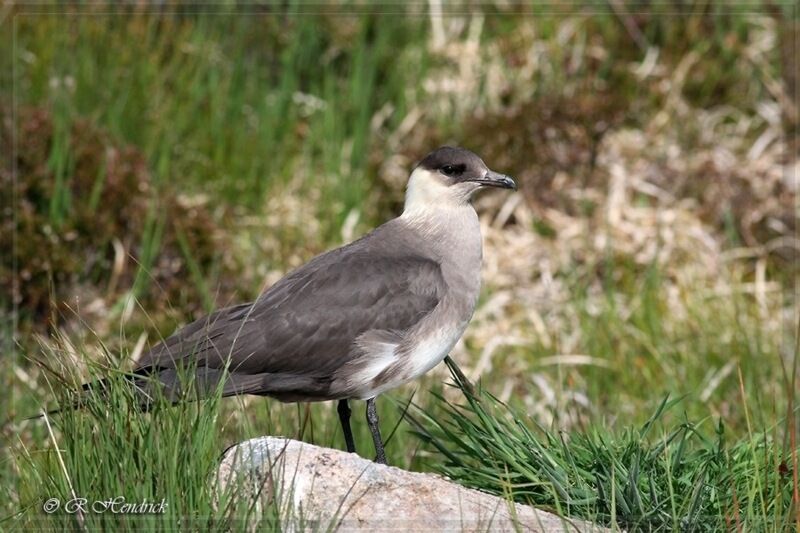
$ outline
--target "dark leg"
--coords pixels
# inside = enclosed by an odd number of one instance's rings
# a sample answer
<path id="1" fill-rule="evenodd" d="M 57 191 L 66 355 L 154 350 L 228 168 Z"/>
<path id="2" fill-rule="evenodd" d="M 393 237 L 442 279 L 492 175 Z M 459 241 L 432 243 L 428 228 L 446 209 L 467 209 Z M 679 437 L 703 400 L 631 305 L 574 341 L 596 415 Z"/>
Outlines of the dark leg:
<path id="1" fill-rule="evenodd" d="M 343 431 L 348 453 L 355 453 L 356 450 L 350 424 L 350 417 L 351 411 L 349 407 L 347 398 L 338 401 L 338 412 Z"/>
<path id="2" fill-rule="evenodd" d="M 372 398 L 366 401 L 367 407 L 366 412 L 367 420 L 372 436 L 376 452 L 376 457 L 375 462 L 381 464 L 387 464 L 385 453 L 378 422 L 378 417 L 375 404 L 375 398 Z"/>

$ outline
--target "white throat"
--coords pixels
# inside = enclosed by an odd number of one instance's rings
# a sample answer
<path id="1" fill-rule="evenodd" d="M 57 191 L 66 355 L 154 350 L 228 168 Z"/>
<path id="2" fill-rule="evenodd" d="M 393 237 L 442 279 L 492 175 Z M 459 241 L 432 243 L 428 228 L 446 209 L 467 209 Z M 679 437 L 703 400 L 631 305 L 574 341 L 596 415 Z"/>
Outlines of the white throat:
<path id="1" fill-rule="evenodd" d="M 403 216 L 422 214 L 427 214 L 438 211 L 469 207 L 469 198 L 471 191 L 458 187 L 446 185 L 434 172 L 418 167 L 412 172 L 407 185 Z"/>

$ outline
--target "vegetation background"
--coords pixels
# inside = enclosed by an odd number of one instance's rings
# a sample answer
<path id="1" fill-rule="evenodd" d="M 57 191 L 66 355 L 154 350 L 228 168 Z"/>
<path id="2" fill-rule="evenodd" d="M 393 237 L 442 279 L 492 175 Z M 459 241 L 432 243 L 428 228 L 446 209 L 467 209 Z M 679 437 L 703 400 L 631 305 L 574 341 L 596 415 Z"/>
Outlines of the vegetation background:
<path id="1" fill-rule="evenodd" d="M 448 3 L 435 1 L 402 3 L 6 2 L 0 9 L 0 142 L 2 370 L 3 401 L 0 527 L 74 526 L 75 516 L 42 514 L 41 503 L 52 494 L 128 495 L 172 500 L 171 525 L 186 528 L 186 516 L 225 528 L 247 518 L 222 510 L 208 516 L 211 495 L 200 488 L 222 449 L 251 436 L 278 434 L 343 448 L 333 404 L 282 405 L 263 398 L 237 399 L 140 415 L 120 396 L 117 414 L 99 407 L 44 423 L 21 421 L 63 396 L 65 387 L 120 367 L 178 327 L 219 306 L 247 300 L 314 255 L 355 238 L 400 212 L 408 170 L 427 150 L 454 143 L 477 151 L 491 167 L 516 177 L 519 193 L 484 195 L 476 201 L 484 233 L 483 291 L 474 319 L 451 356 L 482 389 L 474 398 L 440 384 L 450 380 L 445 366 L 381 401 L 382 421 L 396 430 L 389 444 L 390 463 L 407 468 L 444 471 L 465 484 L 630 529 L 780 529 L 794 523 L 798 507 L 796 423 L 798 240 L 798 9 L 794 2 L 666 2 Z M 372 450 L 365 424 L 355 424 L 359 451 Z M 136 517 L 137 525 L 159 526 L 164 517 Z M 401 417 L 413 394 L 412 418 Z"/>

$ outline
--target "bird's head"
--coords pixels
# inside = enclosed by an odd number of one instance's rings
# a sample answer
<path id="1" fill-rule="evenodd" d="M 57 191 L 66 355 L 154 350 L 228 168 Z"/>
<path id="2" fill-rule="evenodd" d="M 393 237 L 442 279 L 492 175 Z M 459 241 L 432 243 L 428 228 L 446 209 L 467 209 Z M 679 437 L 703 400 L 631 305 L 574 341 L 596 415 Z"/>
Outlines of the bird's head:
<path id="1" fill-rule="evenodd" d="M 508 189 L 516 189 L 516 184 L 511 177 L 490 170 L 479 156 L 472 152 L 462 148 L 445 146 L 432 151 L 419 162 L 411 173 L 407 188 L 405 206 L 406 211 L 424 210 L 466 205 L 477 190 L 488 187 L 494 187 Z"/>

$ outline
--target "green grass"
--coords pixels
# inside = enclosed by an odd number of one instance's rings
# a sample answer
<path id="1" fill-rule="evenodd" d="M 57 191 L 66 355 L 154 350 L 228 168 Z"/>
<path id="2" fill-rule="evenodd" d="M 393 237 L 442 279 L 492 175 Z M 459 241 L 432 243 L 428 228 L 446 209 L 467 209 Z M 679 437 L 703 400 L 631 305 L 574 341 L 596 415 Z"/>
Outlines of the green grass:
<path id="1" fill-rule="evenodd" d="M 295 518 L 281 515 L 275 501 L 263 508 L 257 519 L 254 515 L 256 502 L 238 496 L 243 488 L 232 481 L 224 491 L 215 492 L 213 478 L 223 447 L 221 435 L 219 390 L 201 402 L 183 401 L 174 406 L 158 393 L 149 413 L 141 413 L 139 399 L 130 386 L 125 372 L 94 364 L 89 374 L 94 379 L 106 378 L 102 391 L 82 399 L 82 410 L 68 409 L 37 421 L 35 431 L 49 444 L 46 449 L 30 448 L 21 440 L 13 445 L 19 476 L 17 488 L 20 504 L 19 515 L 3 517 L 3 529 L 74 529 L 164 528 L 227 531 L 248 523 L 271 527 Z M 61 398 L 61 405 L 71 405 L 75 398 L 69 391 L 75 390 L 74 371 L 51 353 L 48 359 L 54 370 L 52 393 Z M 134 514 L 92 511 L 103 508 L 103 502 L 118 497 L 129 503 L 166 503 L 163 512 Z M 61 503 L 56 511 L 43 512 L 44 503 L 54 499 Z M 86 499 L 84 510 L 69 506 L 77 497 Z M 193 387 L 188 378 L 186 395 L 191 398 Z"/>
<path id="2" fill-rule="evenodd" d="M 154 170 L 157 183 L 164 184 L 175 178 L 191 190 L 222 194 L 225 200 L 256 207 L 262 195 L 297 173 L 297 153 L 317 178 L 312 185 L 324 191 L 323 208 L 334 207 L 323 215 L 343 217 L 363 199 L 363 174 L 370 147 L 369 121 L 378 102 L 391 100 L 403 110 L 405 76 L 416 74 L 410 68 L 402 76 L 389 71 L 387 63 L 394 49 L 421 34 L 419 24 L 386 23 L 385 18 L 365 16 L 349 21 L 341 36 L 318 15 L 292 17 L 227 15 L 222 13 L 205 17 L 97 16 L 18 15 L 17 65 L 24 69 L 18 84 L 19 104 L 47 102 L 55 108 L 59 124 L 68 124 L 77 116 L 88 116 L 105 127 L 113 135 L 142 148 Z M 62 169 L 70 159 L 63 139 L 67 132 L 59 129 L 53 149 L 53 164 Z M 347 50 L 331 54 L 336 39 L 352 39 Z M 304 95 L 311 95 L 321 106 L 295 104 Z M 37 58 L 28 64 L 18 56 L 23 51 Z"/>
<path id="3" fill-rule="evenodd" d="M 667 413 L 681 409 L 684 399 L 664 400 L 643 426 L 614 431 L 595 426 L 582 431 L 565 432 L 543 427 L 519 410 L 509 407 L 481 388 L 476 391 L 455 373 L 455 378 L 467 401 L 450 402 L 439 396 L 442 410 L 434 416 L 419 407 L 410 414 L 418 435 L 441 453 L 431 467 L 459 483 L 518 501 L 630 531 L 717 531 L 721 530 L 788 531 L 797 524 L 797 504 L 792 495 L 797 489 L 795 472 L 799 448 L 784 439 L 790 432 L 788 418 L 774 426 L 733 440 L 721 420 L 691 421 L 678 414 L 679 422 L 668 421 Z"/>
<path id="4" fill-rule="evenodd" d="M 691 420 L 683 410 L 688 399 L 663 400 L 642 426 L 619 425 L 612 429 L 599 425 L 566 431 L 543 426 L 520 409 L 499 401 L 483 388 L 470 385 L 455 365 L 450 366 L 459 393 L 450 401 L 441 389 L 412 406 L 397 434 L 394 427 L 413 399 L 381 400 L 382 423 L 390 464 L 437 470 L 459 483 L 563 515 L 630 530 L 663 531 L 669 530 L 710 531 L 732 528 L 765 531 L 789 530 L 797 517 L 793 497 L 797 452 L 787 418 L 743 436 L 732 435 L 720 419 Z M 257 521 L 269 528 L 302 523 L 303 517 L 288 516 L 273 498 L 256 514 L 255 501 L 241 496 L 237 484 L 218 496 L 211 481 L 223 449 L 251 435 L 286 435 L 323 445 L 344 448 L 333 404 L 301 408 L 260 400 L 245 406 L 235 399 L 221 402 L 217 393 L 207 400 L 179 402 L 175 407 L 158 395 L 151 412 L 142 413 L 117 358 L 108 354 L 102 366 L 78 349 L 78 360 L 88 368 L 89 379 L 108 378 L 103 393 L 84 397 L 82 409 L 65 411 L 25 425 L 25 435 L 6 450 L 18 474 L 14 488 L 20 507 L 1 521 L 5 529 L 163 527 L 227 530 Z M 127 502 L 168 502 L 166 513 L 123 516 L 107 513 L 42 513 L 42 504 L 53 497 L 64 503 L 78 496 L 94 502 L 111 496 L 124 496 Z M 71 404 L 82 374 L 57 351 L 44 349 L 51 385 L 48 396 L 59 398 L 61 406 Z M 357 409 L 353 420 L 359 452 L 368 458 L 373 448 Z M 191 379 L 185 396 L 192 400 Z"/>

